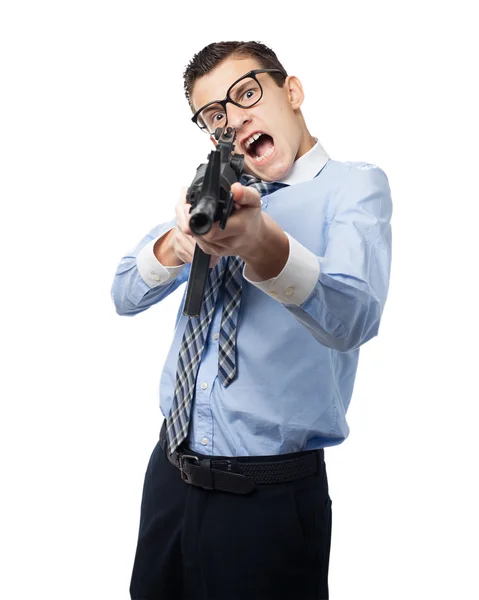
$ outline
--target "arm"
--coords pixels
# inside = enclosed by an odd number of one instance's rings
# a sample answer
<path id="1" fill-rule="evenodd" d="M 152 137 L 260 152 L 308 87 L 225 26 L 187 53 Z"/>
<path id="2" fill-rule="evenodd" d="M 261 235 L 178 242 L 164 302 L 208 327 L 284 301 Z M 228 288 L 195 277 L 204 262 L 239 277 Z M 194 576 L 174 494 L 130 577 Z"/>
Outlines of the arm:
<path id="1" fill-rule="evenodd" d="M 391 194 L 387 178 L 380 168 L 351 166 L 348 177 L 340 190 L 336 210 L 329 227 L 325 256 L 317 256 L 287 234 L 289 245 L 289 254 L 283 267 L 272 265 L 273 256 L 284 255 L 284 231 L 271 219 L 265 221 L 266 232 L 263 238 L 268 247 L 245 259 L 244 278 L 276 299 L 304 325 L 319 342 L 331 348 L 344 352 L 356 349 L 377 334 L 388 290 L 391 260 L 391 230 L 390 223 L 392 212 Z"/>
<path id="2" fill-rule="evenodd" d="M 176 218 L 169 222 L 158 226 L 151 230 L 139 243 L 134 250 L 122 258 L 116 271 L 111 291 L 113 301 L 119 315 L 134 315 L 145 310 L 154 304 L 160 302 L 187 280 L 190 269 L 177 257 L 173 249 L 173 237 L 170 232 L 176 223 Z"/>

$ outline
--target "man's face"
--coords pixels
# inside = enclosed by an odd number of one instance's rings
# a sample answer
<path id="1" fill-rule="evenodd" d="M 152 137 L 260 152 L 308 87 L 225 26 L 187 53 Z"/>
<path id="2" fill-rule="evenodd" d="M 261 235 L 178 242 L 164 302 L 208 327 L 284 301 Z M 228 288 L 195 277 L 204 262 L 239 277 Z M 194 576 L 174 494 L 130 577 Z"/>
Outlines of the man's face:
<path id="1" fill-rule="evenodd" d="M 256 75 L 263 89 L 263 96 L 259 102 L 250 108 L 241 108 L 230 103 L 226 104 L 228 126 L 236 129 L 237 133 L 234 152 L 245 154 L 245 171 L 265 181 L 279 180 L 286 176 L 296 159 L 303 153 L 304 133 L 297 112 L 302 101 L 301 84 L 292 95 L 288 79 L 281 89 L 267 72 Z M 228 58 L 212 71 L 195 82 L 191 96 L 191 100 L 195 111 L 209 102 L 223 99 L 228 89 L 235 81 L 248 72 L 261 67 L 255 59 L 250 58 L 240 59 Z M 292 78 L 294 85 L 298 81 Z M 257 138 L 253 143 L 252 136 Z"/>

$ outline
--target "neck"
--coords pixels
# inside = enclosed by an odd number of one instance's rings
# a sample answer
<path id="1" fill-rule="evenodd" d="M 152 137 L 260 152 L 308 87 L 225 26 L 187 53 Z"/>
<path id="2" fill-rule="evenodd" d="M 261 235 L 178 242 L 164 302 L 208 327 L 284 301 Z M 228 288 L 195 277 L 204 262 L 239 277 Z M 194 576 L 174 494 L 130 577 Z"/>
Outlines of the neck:
<path id="1" fill-rule="evenodd" d="M 307 127 L 303 116 L 300 111 L 298 116 L 300 120 L 301 124 L 301 130 L 302 134 L 301 141 L 295 160 L 299 159 L 302 156 L 312 148 L 316 144 L 315 139 L 311 135 Z"/>
<path id="2" fill-rule="evenodd" d="M 307 131 L 307 135 L 303 137 L 295 159 L 296 160 L 298 159 L 309 151 L 315 144 L 316 143 L 313 137 Z"/>

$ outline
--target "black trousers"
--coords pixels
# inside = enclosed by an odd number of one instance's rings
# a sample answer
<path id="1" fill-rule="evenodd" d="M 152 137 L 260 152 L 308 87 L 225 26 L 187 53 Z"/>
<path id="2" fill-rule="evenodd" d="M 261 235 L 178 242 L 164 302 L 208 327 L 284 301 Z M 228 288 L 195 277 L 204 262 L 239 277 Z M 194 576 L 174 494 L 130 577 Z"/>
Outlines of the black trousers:
<path id="1" fill-rule="evenodd" d="M 188 484 L 181 479 L 179 470 L 170 463 L 158 443 L 154 449 L 147 467 L 144 483 L 138 541 L 130 586 L 131 600 L 328 600 L 328 574 L 332 517 L 325 462 L 321 461 L 321 470 L 316 474 L 296 481 L 278 484 L 258 485 L 250 495 L 243 495 L 208 490 Z"/>

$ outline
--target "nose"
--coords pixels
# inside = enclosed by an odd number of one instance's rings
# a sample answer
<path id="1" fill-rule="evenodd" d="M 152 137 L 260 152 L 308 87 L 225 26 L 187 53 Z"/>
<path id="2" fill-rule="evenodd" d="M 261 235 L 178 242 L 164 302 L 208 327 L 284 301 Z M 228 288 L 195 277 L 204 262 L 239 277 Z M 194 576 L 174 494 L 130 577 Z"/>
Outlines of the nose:
<path id="1" fill-rule="evenodd" d="M 227 109 L 227 124 L 238 131 L 246 125 L 251 121 L 251 117 L 248 113 L 248 109 L 242 108 L 232 104 L 228 104 Z"/>

